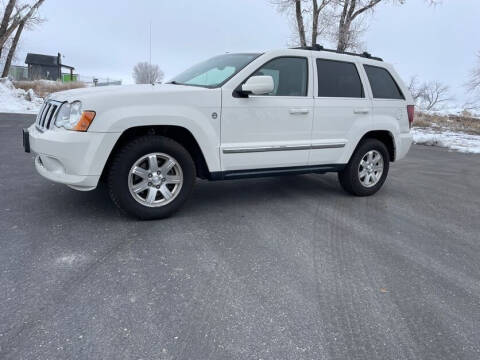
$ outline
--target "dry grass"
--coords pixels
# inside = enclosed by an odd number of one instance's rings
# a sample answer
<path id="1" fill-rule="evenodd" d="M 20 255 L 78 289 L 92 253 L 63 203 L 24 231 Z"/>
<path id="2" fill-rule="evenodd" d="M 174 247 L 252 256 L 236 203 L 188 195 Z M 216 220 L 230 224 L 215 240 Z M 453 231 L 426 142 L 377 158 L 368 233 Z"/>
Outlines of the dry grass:
<path id="1" fill-rule="evenodd" d="M 44 98 L 50 94 L 55 92 L 85 87 L 85 84 L 82 82 L 71 82 L 65 83 L 58 81 L 37 80 L 35 81 L 15 81 L 13 85 L 17 88 L 20 88 L 26 91 L 33 89 L 36 95 Z"/>
<path id="2" fill-rule="evenodd" d="M 457 132 L 464 132 L 466 133 L 480 135 L 480 119 L 473 117 L 467 112 L 461 115 L 438 115 L 428 114 L 416 111 L 413 126 L 423 128 L 429 128 L 441 130 L 442 128 Z"/>

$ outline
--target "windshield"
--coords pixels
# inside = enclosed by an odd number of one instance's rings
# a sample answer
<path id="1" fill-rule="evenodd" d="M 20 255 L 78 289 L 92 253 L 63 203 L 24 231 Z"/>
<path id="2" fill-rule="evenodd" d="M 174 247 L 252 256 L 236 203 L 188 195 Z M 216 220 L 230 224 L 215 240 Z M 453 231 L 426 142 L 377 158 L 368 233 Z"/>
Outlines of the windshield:
<path id="1" fill-rule="evenodd" d="M 226 54 L 211 58 L 192 67 L 171 79 L 170 83 L 182 85 L 187 85 L 209 87 L 216 87 L 220 86 L 232 77 L 257 57 L 261 54 Z"/>

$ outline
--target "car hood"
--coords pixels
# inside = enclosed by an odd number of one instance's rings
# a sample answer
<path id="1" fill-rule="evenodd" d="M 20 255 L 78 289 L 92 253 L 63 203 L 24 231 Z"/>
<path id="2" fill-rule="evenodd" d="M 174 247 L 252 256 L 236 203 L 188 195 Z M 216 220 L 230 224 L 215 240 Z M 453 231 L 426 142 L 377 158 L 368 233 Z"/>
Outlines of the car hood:
<path id="1" fill-rule="evenodd" d="M 153 85 L 149 84 L 147 85 L 139 85 L 105 86 L 81 88 L 54 93 L 49 96 L 48 99 L 64 102 L 65 101 L 73 102 L 77 100 L 88 103 L 96 103 L 103 100 L 118 98 L 136 98 L 144 96 L 150 97 L 157 95 L 168 94 L 172 95 L 177 94 L 180 96 L 184 93 L 198 92 L 212 90 L 206 88 L 200 87 L 169 84 L 157 84 Z"/>
<path id="2" fill-rule="evenodd" d="M 180 117 L 187 118 L 198 118 L 200 113 L 207 120 L 212 112 L 219 112 L 221 107 L 221 88 L 208 88 L 193 86 L 166 84 L 160 85 L 143 85 L 113 86 L 76 89 L 52 94 L 49 99 L 61 102 L 81 101 L 83 110 L 95 111 L 96 115 L 95 120 L 92 126 L 92 131 L 105 132 L 119 132 L 128 127 L 140 118 L 141 124 L 165 122 Z"/>

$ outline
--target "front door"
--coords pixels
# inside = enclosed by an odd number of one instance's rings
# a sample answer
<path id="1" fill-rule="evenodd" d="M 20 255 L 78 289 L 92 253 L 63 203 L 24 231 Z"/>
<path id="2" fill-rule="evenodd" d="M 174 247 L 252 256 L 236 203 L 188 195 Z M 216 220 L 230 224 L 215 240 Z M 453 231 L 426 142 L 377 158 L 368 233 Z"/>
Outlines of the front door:
<path id="1" fill-rule="evenodd" d="M 274 58 L 269 60 L 251 75 L 267 75 L 272 76 L 274 83 L 274 90 L 269 94 L 260 96 L 238 97 L 230 91 L 223 91 L 222 96 L 221 145 L 220 151 L 223 171 L 301 166 L 307 165 L 310 149 L 313 115 L 312 78 L 308 57 L 299 57 L 287 56 Z"/>

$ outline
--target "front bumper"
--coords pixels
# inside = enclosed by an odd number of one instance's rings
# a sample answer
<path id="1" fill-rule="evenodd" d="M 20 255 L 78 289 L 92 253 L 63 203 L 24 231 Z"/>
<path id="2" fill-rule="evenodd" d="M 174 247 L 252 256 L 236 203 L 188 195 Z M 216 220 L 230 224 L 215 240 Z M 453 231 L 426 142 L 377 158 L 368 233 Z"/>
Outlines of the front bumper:
<path id="1" fill-rule="evenodd" d="M 28 140 L 24 140 L 25 151 L 27 151 L 26 142 L 31 150 L 35 155 L 35 167 L 38 173 L 44 177 L 52 181 L 65 184 L 75 189 L 85 191 L 94 189 L 97 185 L 100 177 L 109 155 L 121 133 L 108 133 L 78 132 L 61 129 L 54 129 L 43 131 L 38 130 L 34 123 L 28 130 Z"/>

